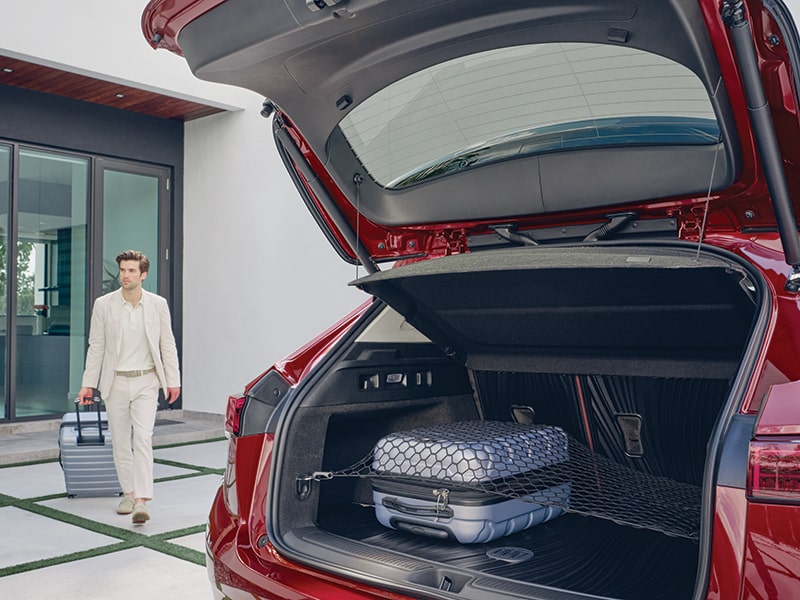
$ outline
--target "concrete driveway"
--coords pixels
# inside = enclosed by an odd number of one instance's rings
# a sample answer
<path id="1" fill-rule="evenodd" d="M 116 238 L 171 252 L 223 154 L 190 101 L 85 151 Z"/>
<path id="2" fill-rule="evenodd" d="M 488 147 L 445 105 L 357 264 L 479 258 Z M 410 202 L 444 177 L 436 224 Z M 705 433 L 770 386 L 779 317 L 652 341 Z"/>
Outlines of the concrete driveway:
<path id="1" fill-rule="evenodd" d="M 148 505 L 152 519 L 143 525 L 133 525 L 129 515 L 116 515 L 117 497 L 66 498 L 63 473 L 56 457 L 8 464 L 0 467 L 0 528 L 4 540 L 0 547 L 0 586 L 4 598 L 24 599 L 139 600 L 143 598 L 186 600 L 212 597 L 205 569 L 204 530 L 210 504 L 221 480 L 227 458 L 227 443 L 222 437 L 221 423 L 199 424 L 182 416 L 169 422 L 170 433 L 157 425 L 155 439 L 155 497 Z M 13 445 L 0 432 L 0 454 Z M 15 454 L 17 461 L 26 455 Z"/>

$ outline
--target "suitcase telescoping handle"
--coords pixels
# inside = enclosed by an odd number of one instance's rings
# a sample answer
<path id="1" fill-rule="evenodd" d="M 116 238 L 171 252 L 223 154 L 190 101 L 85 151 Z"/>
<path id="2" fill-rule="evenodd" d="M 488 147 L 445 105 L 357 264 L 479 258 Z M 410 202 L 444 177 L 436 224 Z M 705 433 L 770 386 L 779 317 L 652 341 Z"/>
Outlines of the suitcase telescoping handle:
<path id="1" fill-rule="evenodd" d="M 93 389 L 93 401 L 96 408 L 97 420 L 97 428 L 98 434 L 96 438 L 84 438 L 81 426 L 80 411 L 80 405 L 77 398 L 75 402 L 77 429 L 77 445 L 104 445 L 105 439 L 102 430 L 101 407 L 100 408 L 101 400 L 99 393 L 96 389 Z"/>

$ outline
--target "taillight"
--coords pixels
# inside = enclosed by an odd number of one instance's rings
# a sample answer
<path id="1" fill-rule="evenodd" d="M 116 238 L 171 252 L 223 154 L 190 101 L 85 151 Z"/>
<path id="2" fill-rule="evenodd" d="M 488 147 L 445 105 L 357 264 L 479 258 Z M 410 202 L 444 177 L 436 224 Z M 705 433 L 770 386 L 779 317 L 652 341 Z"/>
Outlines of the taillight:
<path id="1" fill-rule="evenodd" d="M 800 503 L 800 441 L 773 441 L 759 440 L 750 442 L 747 490 L 749 497 L 754 500 L 778 502 L 795 502 Z"/>
<path id="2" fill-rule="evenodd" d="M 241 414 L 245 403 L 245 397 L 235 396 L 229 396 L 227 406 L 226 413 L 225 430 L 233 435 L 239 435 Z"/>

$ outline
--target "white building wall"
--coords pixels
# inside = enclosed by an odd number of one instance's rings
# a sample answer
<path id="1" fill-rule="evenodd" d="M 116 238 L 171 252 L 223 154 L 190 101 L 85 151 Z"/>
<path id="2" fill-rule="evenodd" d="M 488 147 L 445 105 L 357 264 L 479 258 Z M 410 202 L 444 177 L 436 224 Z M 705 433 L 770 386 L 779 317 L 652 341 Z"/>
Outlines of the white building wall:
<path id="1" fill-rule="evenodd" d="M 228 394 L 241 392 L 244 385 L 277 360 L 294 350 L 367 298 L 345 284 L 355 276 L 355 268 L 340 261 L 299 198 L 275 150 L 268 121 L 259 116 L 262 99 L 252 92 L 196 80 L 183 59 L 165 51 L 152 51 L 141 33 L 140 20 L 146 0 L 79 0 L 64 2 L 49 0 L 0 0 L 4 15 L 0 22 L 0 52 L 9 56 L 204 103 L 231 111 L 185 124 L 183 334 L 183 409 L 223 414 Z"/>
<path id="2" fill-rule="evenodd" d="M 183 355 L 185 409 L 206 412 L 222 412 L 229 394 L 241 392 L 243 386 L 267 367 L 306 342 L 367 298 L 365 294 L 345 285 L 355 277 L 355 268 L 340 260 L 303 204 L 278 155 L 271 136 L 271 122 L 259 115 L 261 99 L 254 95 L 252 110 L 221 114 L 187 123 L 185 141 L 184 332 Z"/>

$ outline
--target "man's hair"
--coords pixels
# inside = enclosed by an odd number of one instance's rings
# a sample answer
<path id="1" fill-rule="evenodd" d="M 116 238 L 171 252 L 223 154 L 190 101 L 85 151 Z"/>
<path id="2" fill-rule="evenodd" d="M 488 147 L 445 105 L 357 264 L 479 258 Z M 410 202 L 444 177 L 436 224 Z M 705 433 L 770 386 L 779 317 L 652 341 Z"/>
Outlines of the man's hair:
<path id="1" fill-rule="evenodd" d="M 139 251 L 133 250 L 128 250 L 119 254 L 116 258 L 116 263 L 120 266 L 121 261 L 138 261 L 141 274 L 149 271 L 150 262 L 146 255 Z"/>

